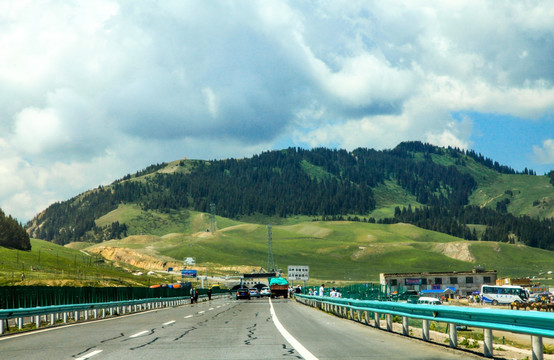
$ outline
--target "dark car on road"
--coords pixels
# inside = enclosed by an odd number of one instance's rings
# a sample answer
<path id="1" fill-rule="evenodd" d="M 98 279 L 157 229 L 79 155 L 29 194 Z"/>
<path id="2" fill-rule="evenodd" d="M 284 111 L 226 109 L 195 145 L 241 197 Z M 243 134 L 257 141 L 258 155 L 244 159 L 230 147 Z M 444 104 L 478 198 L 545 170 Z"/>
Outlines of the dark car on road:
<path id="1" fill-rule="evenodd" d="M 246 299 L 250 300 L 251 296 L 248 288 L 239 288 L 236 293 L 236 299 Z"/>

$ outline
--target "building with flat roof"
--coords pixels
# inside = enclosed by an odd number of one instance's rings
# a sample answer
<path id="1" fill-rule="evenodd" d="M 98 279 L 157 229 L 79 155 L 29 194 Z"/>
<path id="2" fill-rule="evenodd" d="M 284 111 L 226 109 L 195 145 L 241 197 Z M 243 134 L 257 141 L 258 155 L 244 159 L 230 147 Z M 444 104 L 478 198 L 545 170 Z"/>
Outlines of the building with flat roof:
<path id="1" fill-rule="evenodd" d="M 388 286 L 391 292 L 409 290 L 415 290 L 419 292 L 426 290 L 445 290 L 449 288 L 454 290 L 453 292 L 445 291 L 445 297 L 467 296 L 480 289 L 483 284 L 495 285 L 497 278 L 497 270 L 492 270 L 488 271 L 480 269 L 475 269 L 471 271 L 437 272 L 405 273 L 380 273 L 380 284 Z"/>

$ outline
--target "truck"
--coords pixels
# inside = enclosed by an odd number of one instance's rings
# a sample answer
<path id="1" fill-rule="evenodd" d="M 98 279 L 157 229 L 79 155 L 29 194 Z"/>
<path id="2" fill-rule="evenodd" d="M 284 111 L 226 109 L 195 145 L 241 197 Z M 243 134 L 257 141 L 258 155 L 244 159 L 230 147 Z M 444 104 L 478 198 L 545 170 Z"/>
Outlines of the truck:
<path id="1" fill-rule="evenodd" d="M 288 288 L 289 290 L 288 282 L 287 280 L 281 277 L 274 277 L 276 278 L 271 278 L 269 282 L 271 294 L 270 297 L 273 298 L 283 296 L 284 298 L 288 298 Z"/>

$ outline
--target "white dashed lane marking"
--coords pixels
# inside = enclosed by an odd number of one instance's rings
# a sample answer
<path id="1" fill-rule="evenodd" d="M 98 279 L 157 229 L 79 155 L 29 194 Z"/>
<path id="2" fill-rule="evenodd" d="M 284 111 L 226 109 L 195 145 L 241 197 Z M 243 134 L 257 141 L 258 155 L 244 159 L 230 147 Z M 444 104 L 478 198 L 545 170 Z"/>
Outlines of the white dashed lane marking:
<path id="1" fill-rule="evenodd" d="M 164 326 L 169 325 L 175 323 L 175 320 L 173 320 L 168 322 L 167 322 L 162 325 Z"/>
<path id="2" fill-rule="evenodd" d="M 130 336 L 130 338 L 133 338 L 138 337 L 145 334 L 149 332 L 150 331 L 145 330 Z"/>
<path id="3" fill-rule="evenodd" d="M 104 350 L 95 350 L 91 352 L 81 356 L 75 360 L 85 360 L 89 359 L 94 356 L 102 352 Z"/>

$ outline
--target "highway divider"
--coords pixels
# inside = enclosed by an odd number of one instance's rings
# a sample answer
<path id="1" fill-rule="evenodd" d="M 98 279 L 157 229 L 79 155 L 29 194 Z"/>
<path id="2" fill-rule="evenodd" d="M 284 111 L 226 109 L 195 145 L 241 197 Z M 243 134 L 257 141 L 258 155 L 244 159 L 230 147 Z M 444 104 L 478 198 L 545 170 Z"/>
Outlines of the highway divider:
<path id="1" fill-rule="evenodd" d="M 181 297 L 165 298 L 154 298 L 134 300 L 105 302 L 82 304 L 73 304 L 26 308 L 10 309 L 0 309 L 0 335 L 6 334 L 8 320 L 15 319 L 15 323 L 19 330 L 23 330 L 25 319 L 31 318 L 35 330 L 43 326 L 49 326 L 61 323 L 66 324 L 70 322 L 85 321 L 104 318 L 111 316 L 124 315 L 130 313 L 150 310 L 168 307 L 174 307 L 184 305 L 190 303 L 190 296 Z M 224 293 L 220 293 L 212 295 L 212 299 L 223 296 L 228 296 L 229 292 Z M 205 301 L 209 299 L 206 293 L 199 296 L 199 301 Z"/>
<path id="2" fill-rule="evenodd" d="M 296 295 L 297 301 L 333 314 L 370 325 L 372 321 L 375 328 L 381 328 L 381 318 L 385 317 L 386 331 L 392 331 L 393 316 L 402 317 L 402 334 L 409 336 L 409 318 L 422 320 L 422 337 L 423 341 L 429 341 L 430 321 L 447 323 L 448 325 L 450 347 L 457 348 L 457 327 L 462 325 L 483 328 L 484 357 L 493 357 L 493 341 L 492 330 L 499 330 L 531 335 L 533 359 L 543 359 L 543 337 L 554 338 L 554 313 L 540 312 L 522 312 L 515 310 L 507 310 L 480 308 L 479 309 L 454 306 L 413 304 L 396 302 L 361 300 L 303 295 Z"/>

